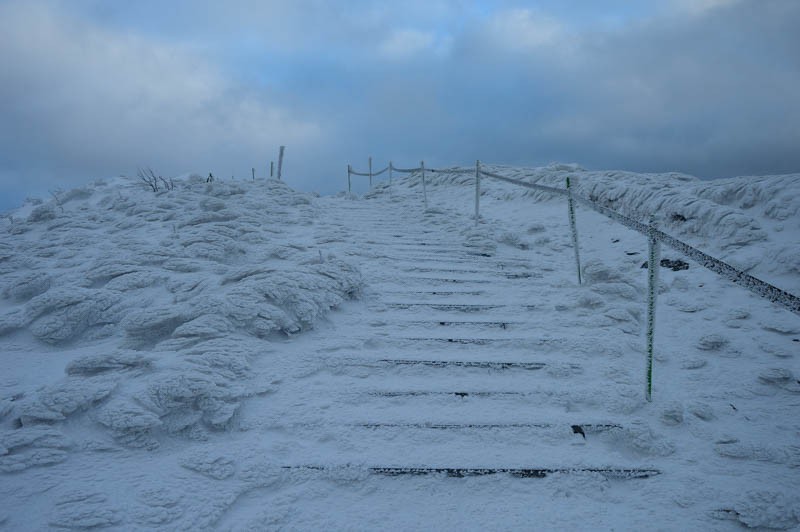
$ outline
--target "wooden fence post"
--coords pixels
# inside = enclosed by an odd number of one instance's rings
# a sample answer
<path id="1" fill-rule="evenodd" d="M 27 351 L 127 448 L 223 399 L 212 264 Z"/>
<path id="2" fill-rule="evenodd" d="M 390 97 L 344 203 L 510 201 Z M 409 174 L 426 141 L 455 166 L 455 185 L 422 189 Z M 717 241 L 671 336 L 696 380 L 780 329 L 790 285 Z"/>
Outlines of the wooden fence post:
<path id="1" fill-rule="evenodd" d="M 423 186 L 424 204 L 426 211 L 428 208 L 428 201 L 426 187 L 426 179 L 425 172 L 424 161 L 421 161 L 422 181 Z"/>
<path id="2" fill-rule="evenodd" d="M 476 168 L 475 179 L 476 177 L 475 186 L 475 225 L 477 226 L 479 222 L 479 209 L 480 187 L 480 162 L 478 159 L 476 162 Z"/>
<path id="3" fill-rule="evenodd" d="M 349 163 L 347 168 L 348 172 L 348 194 L 352 193 L 351 192 L 351 166 Z"/>
<path id="4" fill-rule="evenodd" d="M 282 166 L 284 155 L 285 146 L 280 146 L 279 151 L 279 156 L 277 174 L 277 179 L 280 180 L 282 179 Z"/>

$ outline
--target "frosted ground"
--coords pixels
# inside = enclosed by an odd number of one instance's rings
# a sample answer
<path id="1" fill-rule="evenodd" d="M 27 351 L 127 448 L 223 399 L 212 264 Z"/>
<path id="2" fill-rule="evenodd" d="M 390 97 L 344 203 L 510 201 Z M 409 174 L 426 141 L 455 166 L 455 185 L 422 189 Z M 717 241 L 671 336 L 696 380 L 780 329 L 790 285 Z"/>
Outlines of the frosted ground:
<path id="1" fill-rule="evenodd" d="M 746 527 L 788 529 L 800 527 L 800 317 L 689 262 L 689 269 L 660 268 L 653 402 L 644 401 L 645 237 L 581 207 L 577 212 L 584 285 L 578 285 L 564 199 L 484 179 L 480 223 L 473 224 L 474 176 L 429 173 L 427 211 L 418 175 L 379 184 L 364 197 L 314 197 L 275 181 L 233 181 L 208 184 L 199 176 L 176 180 L 175 190 L 154 193 L 135 179 L 107 180 L 26 204 L 0 221 L 0 528 L 11 530 L 110 528 L 133 530 L 587 529 L 740 530 Z M 800 175 L 700 181 L 680 174 L 650 175 L 585 171 L 575 166 L 556 165 L 537 169 L 490 167 L 501 174 L 554 186 L 577 177 L 577 192 L 642 221 L 654 212 L 662 230 L 789 292 L 800 294 Z M 509 473 L 478 475 L 493 468 L 514 470 Z M 662 258 L 684 259 L 665 247 Z"/>

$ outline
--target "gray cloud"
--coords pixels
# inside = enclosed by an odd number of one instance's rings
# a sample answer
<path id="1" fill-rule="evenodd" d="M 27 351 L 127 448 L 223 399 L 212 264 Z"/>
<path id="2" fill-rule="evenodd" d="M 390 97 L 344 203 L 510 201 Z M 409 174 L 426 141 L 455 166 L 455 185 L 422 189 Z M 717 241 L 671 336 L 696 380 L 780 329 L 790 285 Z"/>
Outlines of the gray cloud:
<path id="1" fill-rule="evenodd" d="M 235 171 L 240 177 L 248 173 L 251 165 L 265 166 L 266 151 L 282 143 L 311 147 L 325 137 L 324 128 L 311 118 L 302 118 L 277 100 L 231 82 L 225 72 L 190 49 L 156 39 L 107 31 L 38 3 L 11 3 L 0 6 L 0 67 L 9 81 L 0 85 L 0 143 L 2 150 L 4 194 L 24 186 L 35 192 L 74 185 L 92 178 L 134 171 L 138 165 L 150 165 L 169 175 L 192 170 L 212 171 L 224 177 Z"/>
<path id="2" fill-rule="evenodd" d="M 651 171 L 678 170 L 707 177 L 798 171 L 800 131 L 800 40 L 795 29 L 800 21 L 800 4 L 792 0 L 674 0 L 651 12 L 625 10 L 625 2 L 607 2 L 618 16 L 604 16 L 594 2 L 574 2 L 580 11 L 571 17 L 561 2 L 542 0 L 533 8 L 512 2 L 467 3 L 456 1 L 386 3 L 362 0 L 345 4 L 317 0 L 210 2 L 136 2 L 124 8 L 95 0 L 0 3 L 0 65 L 10 81 L 0 86 L 0 192 L 5 196 L 81 183 L 94 177 L 135 171 L 137 164 L 150 164 L 166 174 L 195 170 L 247 176 L 252 165 L 266 166 L 280 144 L 288 144 L 287 175 L 298 188 L 333 192 L 344 187 L 343 167 L 373 157 L 410 165 L 424 158 L 431 164 L 469 163 L 475 159 L 513 164 L 542 164 L 555 160 L 579 162 L 589 167 Z"/>

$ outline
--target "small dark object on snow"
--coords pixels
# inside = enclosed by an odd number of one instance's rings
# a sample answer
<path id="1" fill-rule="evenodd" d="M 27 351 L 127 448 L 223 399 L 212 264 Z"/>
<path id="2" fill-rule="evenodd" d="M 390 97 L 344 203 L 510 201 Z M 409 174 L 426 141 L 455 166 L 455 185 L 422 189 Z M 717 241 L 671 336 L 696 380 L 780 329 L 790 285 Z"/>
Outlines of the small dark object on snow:
<path id="1" fill-rule="evenodd" d="M 660 266 L 672 269 L 674 271 L 689 270 L 689 264 L 679 259 L 674 260 L 666 259 L 662 259 L 660 262 Z"/>
<path id="2" fill-rule="evenodd" d="M 620 239 L 612 239 L 612 243 L 616 243 L 620 242 Z"/>
<path id="3" fill-rule="evenodd" d="M 739 411 L 738 410 L 731 402 L 730 404 L 731 408 L 735 411 Z"/>
<path id="4" fill-rule="evenodd" d="M 470 394 L 467 392 L 455 392 L 454 394 L 457 396 L 462 398 L 467 396 Z"/>
<path id="5" fill-rule="evenodd" d="M 638 252 L 626 252 L 626 255 L 630 256 L 637 255 L 638 255 Z"/>
<path id="6" fill-rule="evenodd" d="M 583 429 L 580 425 L 572 425 L 571 428 L 574 434 L 578 434 L 582 435 L 585 440 L 587 438 Z"/>
<path id="7" fill-rule="evenodd" d="M 683 222 L 687 221 L 687 218 L 681 214 L 677 213 L 673 213 L 671 216 L 671 221 L 676 222 Z"/>
<path id="8" fill-rule="evenodd" d="M 689 264 L 679 259 L 674 260 L 668 259 L 661 259 L 660 264 L 661 267 L 672 269 L 674 271 L 689 270 Z M 641 268 L 644 269 L 648 268 L 648 262 L 646 261 L 642 264 Z"/>
<path id="9" fill-rule="evenodd" d="M 206 181 L 208 183 L 210 183 L 214 181 L 214 177 L 213 177 L 212 173 L 209 173 L 209 175 Z"/>

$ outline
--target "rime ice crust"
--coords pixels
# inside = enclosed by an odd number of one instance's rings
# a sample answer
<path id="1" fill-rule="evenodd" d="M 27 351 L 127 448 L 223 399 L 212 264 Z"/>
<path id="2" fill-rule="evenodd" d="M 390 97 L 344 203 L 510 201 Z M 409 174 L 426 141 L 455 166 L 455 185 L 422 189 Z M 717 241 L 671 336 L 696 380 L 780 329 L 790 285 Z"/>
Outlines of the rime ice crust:
<path id="1" fill-rule="evenodd" d="M 6 339 L 30 336 L 45 354 L 65 366 L 66 377 L 43 380 L 23 391 L 3 409 L 4 431 L 13 423 L 28 427 L 54 426 L 76 415 L 90 420 L 126 445 L 156 447 L 162 434 L 202 437 L 204 432 L 228 428 L 243 399 L 255 392 L 248 385 L 251 359 L 261 355 L 270 337 L 291 335 L 311 328 L 326 312 L 359 293 L 361 280 L 358 270 L 347 262 L 322 252 L 309 233 L 317 214 L 311 198 L 275 181 L 207 184 L 191 177 L 177 183 L 174 190 L 154 193 L 134 181 L 119 179 L 60 194 L 56 200 L 36 206 L 26 218 L 10 217 L 3 239 L 0 333 Z M 50 462 L 63 454 L 62 447 L 41 447 L 41 437 L 10 447 L 0 460 L 7 471 Z M 26 461 L 17 448 L 44 448 Z M 59 350 L 70 350 L 70 360 L 59 360 Z"/>

